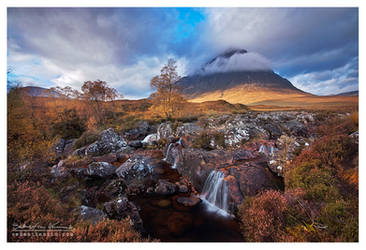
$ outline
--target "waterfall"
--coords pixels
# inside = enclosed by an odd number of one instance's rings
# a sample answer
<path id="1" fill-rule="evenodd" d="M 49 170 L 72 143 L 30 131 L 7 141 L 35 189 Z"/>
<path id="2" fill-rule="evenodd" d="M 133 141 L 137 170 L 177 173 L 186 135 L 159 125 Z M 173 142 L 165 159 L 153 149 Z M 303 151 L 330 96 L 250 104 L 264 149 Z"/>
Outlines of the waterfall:
<path id="1" fill-rule="evenodd" d="M 229 215 L 228 210 L 228 189 L 227 184 L 224 180 L 225 176 L 223 172 L 213 170 L 209 175 L 205 181 L 201 196 L 200 198 L 209 205 L 210 208 L 213 208 L 213 210 L 223 215 Z"/>
<path id="2" fill-rule="evenodd" d="M 263 153 L 265 153 L 265 147 L 262 143 L 261 145 L 258 152 Z"/>
<path id="3" fill-rule="evenodd" d="M 167 161 L 171 148 L 172 147 L 174 143 L 170 143 L 166 152 L 165 158 L 162 160 Z"/>

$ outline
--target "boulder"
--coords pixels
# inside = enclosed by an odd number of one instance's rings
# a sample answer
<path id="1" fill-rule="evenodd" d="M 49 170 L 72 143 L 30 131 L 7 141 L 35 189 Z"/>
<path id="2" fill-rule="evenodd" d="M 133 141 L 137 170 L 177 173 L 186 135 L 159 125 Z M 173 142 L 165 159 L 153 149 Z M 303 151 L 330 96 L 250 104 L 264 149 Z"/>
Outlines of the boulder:
<path id="1" fill-rule="evenodd" d="M 106 162 L 94 162 L 90 164 L 89 164 L 87 169 L 86 174 L 91 177 L 95 177 L 104 178 L 111 177 L 115 175 L 116 167 Z"/>
<path id="2" fill-rule="evenodd" d="M 170 122 L 168 122 L 160 124 L 157 131 L 157 135 L 159 139 L 164 139 L 168 141 L 170 137 L 174 137 L 173 130 L 172 130 Z"/>
<path id="3" fill-rule="evenodd" d="M 117 168 L 116 173 L 119 177 L 125 180 L 130 179 L 142 179 L 154 173 L 154 169 L 152 165 L 150 163 L 153 161 L 150 157 L 142 155 L 135 155 L 130 158 L 119 167 Z"/>
<path id="4" fill-rule="evenodd" d="M 70 154 L 72 150 L 73 144 L 75 140 L 76 139 L 72 139 L 66 140 L 62 138 L 60 138 L 53 146 L 53 150 L 57 159 L 63 158 L 64 157 Z"/>
<path id="5" fill-rule="evenodd" d="M 201 199 L 197 197 L 179 197 L 177 200 L 177 202 L 185 206 L 191 207 L 196 205 L 201 202 Z"/>
<path id="6" fill-rule="evenodd" d="M 106 130 L 105 130 L 100 133 L 100 140 L 97 141 L 91 144 L 86 148 L 85 153 L 88 156 L 97 156 L 102 155 L 113 152 L 114 153 L 118 152 L 127 147 L 127 142 L 112 129 L 114 128 L 110 128 Z"/>
<path id="7" fill-rule="evenodd" d="M 122 196 L 116 199 L 116 200 L 104 203 L 104 209 L 109 218 L 114 219 L 120 220 L 129 217 L 134 228 L 141 231 L 143 228 L 143 223 L 138 211 L 137 206 L 136 208 L 135 204 L 128 200 L 128 198 L 124 196 Z"/>
<path id="8" fill-rule="evenodd" d="M 150 134 L 145 137 L 142 141 L 143 142 L 141 142 L 144 147 L 149 146 L 151 146 L 156 145 L 160 138 L 158 134 L 154 133 L 156 134 Z"/>
<path id="9" fill-rule="evenodd" d="M 143 145 L 143 143 L 139 140 L 132 140 L 134 141 L 130 141 L 128 144 L 129 146 L 138 149 L 136 148 L 141 148 Z"/>
<path id="10" fill-rule="evenodd" d="M 155 168 L 159 165 L 161 159 L 153 158 L 152 155 L 142 155 L 138 154 L 134 155 L 122 164 L 121 166 L 117 168 L 116 173 L 119 178 L 124 182 L 127 187 L 126 194 L 137 194 L 141 192 L 145 192 L 147 188 L 155 185 L 157 178 L 158 174 L 155 172 Z"/>
<path id="11" fill-rule="evenodd" d="M 284 122 L 284 126 L 288 131 L 290 135 L 298 136 L 303 137 L 307 137 L 309 136 L 308 131 L 305 125 L 302 123 L 294 119 L 295 120 L 291 120 L 285 123 Z"/>
<path id="12" fill-rule="evenodd" d="M 77 149 L 74 151 L 72 153 L 73 156 L 77 156 L 81 158 L 85 156 L 85 153 L 88 146 L 83 146 L 85 147 L 82 147 L 78 149 Z"/>
<path id="13" fill-rule="evenodd" d="M 198 135 L 203 129 L 199 126 L 194 123 L 185 123 L 182 125 L 177 127 L 176 130 L 175 136 L 179 137 L 186 136 Z"/>
<path id="14" fill-rule="evenodd" d="M 155 188 L 154 192 L 161 195 L 165 195 L 174 194 L 176 192 L 177 188 L 177 186 L 175 184 L 163 179 L 160 179 L 157 184 Z"/>

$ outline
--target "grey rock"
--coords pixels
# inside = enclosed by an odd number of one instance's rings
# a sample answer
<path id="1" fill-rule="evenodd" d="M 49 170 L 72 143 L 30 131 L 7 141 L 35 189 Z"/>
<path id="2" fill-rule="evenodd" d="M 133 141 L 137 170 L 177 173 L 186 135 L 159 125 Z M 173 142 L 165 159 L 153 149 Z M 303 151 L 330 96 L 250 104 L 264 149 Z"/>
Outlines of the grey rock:
<path id="1" fill-rule="evenodd" d="M 121 166 L 116 169 L 116 173 L 118 177 L 125 179 L 141 179 L 145 177 L 154 173 L 154 169 L 152 165 L 150 164 L 151 160 L 151 158 L 147 156 L 141 155 L 135 155 L 122 164 Z"/>
<path id="2" fill-rule="evenodd" d="M 108 202 L 104 203 L 104 209 L 107 214 L 109 218 L 114 219 L 120 220 L 126 218 L 126 217 L 130 217 L 131 223 L 136 229 L 141 230 L 143 229 L 143 223 L 138 211 L 138 209 L 135 205 L 135 204 L 130 201 L 129 201 L 127 197 L 122 196 L 113 201 Z"/>
<path id="3" fill-rule="evenodd" d="M 150 134 L 145 137 L 142 141 L 141 143 L 142 143 L 144 147 L 149 146 L 151 146 L 157 144 L 157 142 L 158 142 L 160 138 L 158 134 L 156 133 L 154 134 Z"/>
<path id="4" fill-rule="evenodd" d="M 89 145 L 86 149 L 86 150 L 85 154 L 89 156 L 95 156 L 102 155 L 113 152 L 114 153 L 118 152 L 122 150 L 127 147 L 127 142 L 112 129 L 114 128 L 110 128 L 106 130 L 105 130 L 100 133 L 100 140 L 97 141 Z"/>
<path id="5" fill-rule="evenodd" d="M 103 178 L 110 177 L 114 175 L 115 175 L 116 167 L 106 162 L 94 162 L 90 164 L 89 164 L 87 169 L 86 174 L 91 177 L 98 177 Z"/>

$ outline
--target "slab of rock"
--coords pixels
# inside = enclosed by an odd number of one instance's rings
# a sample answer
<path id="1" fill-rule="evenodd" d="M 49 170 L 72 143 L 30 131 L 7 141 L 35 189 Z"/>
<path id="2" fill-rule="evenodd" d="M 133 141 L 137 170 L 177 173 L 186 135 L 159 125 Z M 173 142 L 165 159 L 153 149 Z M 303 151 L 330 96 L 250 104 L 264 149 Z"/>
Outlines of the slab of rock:
<path id="1" fill-rule="evenodd" d="M 175 184 L 163 179 L 160 179 L 157 184 L 154 191 L 158 194 L 165 195 L 174 194 L 176 192 L 177 188 L 177 186 Z"/>
<path id="2" fill-rule="evenodd" d="M 201 199 L 197 197 L 179 197 L 177 200 L 177 202 L 185 206 L 191 207 L 196 205 L 201 202 Z"/>

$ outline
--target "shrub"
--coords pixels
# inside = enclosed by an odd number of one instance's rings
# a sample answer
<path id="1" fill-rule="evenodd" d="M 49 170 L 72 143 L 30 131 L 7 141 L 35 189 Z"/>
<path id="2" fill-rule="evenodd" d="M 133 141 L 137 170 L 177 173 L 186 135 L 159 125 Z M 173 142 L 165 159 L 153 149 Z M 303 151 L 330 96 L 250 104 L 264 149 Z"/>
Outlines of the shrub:
<path id="1" fill-rule="evenodd" d="M 359 115 L 358 111 L 355 111 L 351 113 L 350 117 L 356 130 L 358 130 Z"/>
<path id="2" fill-rule="evenodd" d="M 259 194 L 255 197 L 251 199 L 247 199 L 239 208 L 239 213 L 243 227 L 242 228 L 244 232 L 244 236 L 247 241 L 262 242 L 277 241 L 285 231 L 284 222 L 284 212 L 288 205 L 285 196 L 278 191 L 272 190 L 267 191 Z"/>
<path id="3" fill-rule="evenodd" d="M 207 150 L 211 149 L 210 143 L 211 139 L 209 134 L 205 131 L 199 134 L 199 136 L 194 139 L 194 147 L 197 148 L 207 149 Z"/>
<path id="4" fill-rule="evenodd" d="M 27 182 L 22 183 L 14 182 L 8 186 L 8 209 L 7 213 L 8 217 L 8 229 L 9 241 L 52 241 L 57 239 L 53 237 L 49 238 L 13 238 L 10 233 L 14 223 L 20 225 L 24 224 L 29 225 L 34 225 L 47 226 L 51 224 L 55 224 L 68 225 L 73 223 L 74 218 L 71 213 L 58 199 L 54 198 L 46 188 L 36 183 Z"/>
<path id="5" fill-rule="evenodd" d="M 100 139 L 98 134 L 97 131 L 91 130 L 92 131 L 87 131 L 82 134 L 77 140 L 76 139 L 73 146 L 75 150 L 76 149 L 77 149 L 90 144 Z"/>
<path id="6" fill-rule="evenodd" d="M 358 208 L 356 211 L 350 206 L 349 202 L 342 200 L 336 200 L 336 201 L 328 203 L 322 210 L 321 214 L 319 219 L 321 223 L 327 226 L 327 230 L 330 235 L 334 235 L 337 241 L 358 241 L 358 219 L 353 215 L 358 213 Z"/>
<path id="7" fill-rule="evenodd" d="M 339 198 L 339 194 L 335 186 L 335 181 L 333 176 L 328 168 L 319 168 L 319 161 L 313 161 L 311 162 L 305 162 L 297 166 L 286 173 L 285 184 L 287 189 L 303 188 L 306 192 L 306 198 L 310 200 L 316 200 L 320 201 Z"/>
<path id="8" fill-rule="evenodd" d="M 53 136 L 58 135 L 65 139 L 78 138 L 86 129 L 86 125 L 84 120 L 79 117 L 75 109 L 66 109 L 65 111 L 60 114 L 59 115 L 58 119 L 52 126 Z"/>
<path id="9" fill-rule="evenodd" d="M 218 133 L 214 133 L 214 136 L 213 134 L 215 141 L 215 143 L 219 146 L 223 148 L 225 148 L 226 144 L 225 146 L 225 137 L 223 133 L 217 132 Z"/>
<path id="10" fill-rule="evenodd" d="M 145 239 L 141 237 L 139 233 L 134 230 L 130 223 L 129 218 L 127 218 L 120 221 L 106 219 L 101 221 L 94 225 L 93 225 L 88 222 L 81 222 L 74 227 L 73 232 L 74 236 L 72 240 L 74 241 L 87 242 L 133 242 L 150 241 L 149 239 Z"/>

